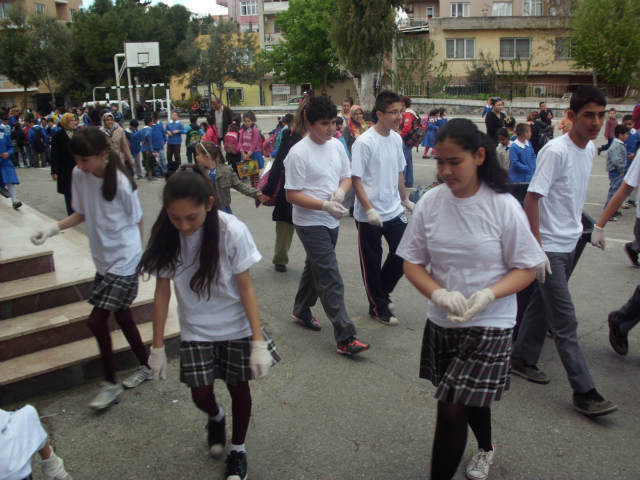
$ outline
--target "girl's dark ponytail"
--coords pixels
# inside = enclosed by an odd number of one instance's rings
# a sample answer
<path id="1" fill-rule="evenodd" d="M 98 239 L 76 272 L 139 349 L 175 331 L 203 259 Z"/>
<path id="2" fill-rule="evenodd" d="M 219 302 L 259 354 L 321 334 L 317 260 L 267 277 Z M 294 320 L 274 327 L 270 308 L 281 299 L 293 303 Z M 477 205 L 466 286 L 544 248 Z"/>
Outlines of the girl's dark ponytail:
<path id="1" fill-rule="evenodd" d="M 105 176 L 102 188 L 103 197 L 110 202 L 116 197 L 118 183 L 117 174 L 119 169 L 127 178 L 131 182 L 132 191 L 137 190 L 137 184 L 125 167 L 119 155 L 110 150 L 107 157 L 107 165 L 105 173 Z"/>
<path id="2" fill-rule="evenodd" d="M 458 118 L 447 121 L 443 127 L 438 130 L 436 137 L 436 146 L 448 139 L 452 141 L 465 151 L 474 155 L 478 152 L 479 148 L 484 148 L 485 152 L 485 158 L 483 164 L 478 167 L 478 178 L 485 183 L 493 190 L 498 193 L 505 193 L 509 192 L 509 187 L 511 183 L 506 170 L 500 166 L 496 153 L 496 147 L 492 139 L 480 131 L 474 122 L 468 119 L 461 118 Z"/>

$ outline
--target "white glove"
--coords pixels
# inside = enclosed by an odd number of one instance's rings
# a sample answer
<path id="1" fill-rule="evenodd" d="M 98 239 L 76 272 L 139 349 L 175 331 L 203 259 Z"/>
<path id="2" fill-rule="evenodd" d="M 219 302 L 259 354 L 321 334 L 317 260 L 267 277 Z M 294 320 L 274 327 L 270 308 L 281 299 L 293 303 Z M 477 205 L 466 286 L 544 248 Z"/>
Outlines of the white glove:
<path id="1" fill-rule="evenodd" d="M 334 218 L 340 220 L 344 216 L 347 211 L 340 203 L 333 201 L 325 201 L 323 204 L 323 210 L 330 214 Z"/>
<path id="2" fill-rule="evenodd" d="M 604 252 L 605 248 L 605 244 L 604 229 L 596 225 L 595 224 L 594 230 L 591 237 L 591 243 L 596 247 L 601 248 Z"/>
<path id="3" fill-rule="evenodd" d="M 334 202 L 343 203 L 345 198 L 345 193 L 341 188 L 337 188 L 332 194 L 330 198 L 330 201 Z"/>
<path id="4" fill-rule="evenodd" d="M 468 307 L 468 301 L 459 291 L 449 292 L 445 289 L 438 289 L 432 293 L 431 300 L 440 307 L 445 308 L 451 313 L 457 316 L 463 316 Z"/>
<path id="5" fill-rule="evenodd" d="M 546 273 L 552 274 L 552 272 L 549 260 L 545 253 L 545 260 L 536 266 L 536 278 L 539 282 L 544 283 L 546 278 Z"/>
<path id="6" fill-rule="evenodd" d="M 266 377 L 273 363 L 273 358 L 268 349 L 268 345 L 267 341 L 252 341 L 251 344 L 250 367 L 254 377 L 254 379 L 258 379 Z"/>
<path id="7" fill-rule="evenodd" d="M 381 217 L 378 213 L 374 208 L 372 208 L 367 211 L 366 210 L 367 219 L 368 223 L 374 226 L 382 227 L 383 225 L 383 221 Z"/>
<path id="8" fill-rule="evenodd" d="M 160 348 L 155 348 L 151 347 L 148 362 L 149 367 L 153 370 L 153 377 L 155 380 L 162 379 L 166 378 L 167 364 L 167 359 L 165 351 L 165 347 L 164 346 Z"/>
<path id="9" fill-rule="evenodd" d="M 447 319 L 453 322 L 460 323 L 466 323 L 495 300 L 495 295 L 491 289 L 487 288 L 476 292 L 468 299 L 468 308 L 462 317 L 448 314 Z"/>
<path id="10" fill-rule="evenodd" d="M 48 225 L 47 225 L 41 230 L 36 231 L 31 237 L 32 243 L 36 245 L 42 245 L 47 238 L 60 234 L 60 229 L 57 223 L 53 223 Z"/>
<path id="11" fill-rule="evenodd" d="M 401 202 L 402 206 L 405 207 L 411 214 L 413 211 L 415 206 L 416 205 L 412 202 L 407 198 L 407 199 Z"/>

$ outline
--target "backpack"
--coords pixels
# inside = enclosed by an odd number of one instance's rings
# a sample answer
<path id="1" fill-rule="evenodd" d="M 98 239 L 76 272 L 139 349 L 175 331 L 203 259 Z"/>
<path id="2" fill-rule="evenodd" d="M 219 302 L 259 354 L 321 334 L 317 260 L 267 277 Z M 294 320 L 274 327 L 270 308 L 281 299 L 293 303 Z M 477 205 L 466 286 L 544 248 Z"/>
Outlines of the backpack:
<path id="1" fill-rule="evenodd" d="M 273 135 L 269 135 L 264 141 L 262 145 L 262 152 L 264 156 L 270 157 L 272 154 L 274 150 L 275 146 L 274 136 Z"/>
<path id="2" fill-rule="evenodd" d="M 409 132 L 403 139 L 406 144 L 412 147 L 418 147 L 421 143 L 426 133 L 426 129 L 422 127 L 422 123 L 420 117 L 416 117 L 411 124 L 411 128 Z"/>
<path id="3" fill-rule="evenodd" d="M 409 196 L 409 200 L 415 204 L 422 198 L 422 196 L 430 190 L 438 186 L 438 185 L 435 181 L 433 184 L 427 187 L 426 188 L 421 185 L 419 185 L 415 188 L 414 189 Z"/>
<path id="4" fill-rule="evenodd" d="M 191 128 L 187 135 L 187 139 L 186 143 L 188 148 L 195 149 L 197 145 L 201 142 L 202 136 L 200 133 L 200 129 L 197 125 L 195 129 L 193 125 L 190 124 Z"/>
<path id="5" fill-rule="evenodd" d="M 552 132 L 546 132 L 544 133 L 540 133 L 539 136 L 538 141 L 538 145 L 539 149 L 542 149 L 547 143 L 553 139 L 552 134 Z"/>
<path id="6" fill-rule="evenodd" d="M 224 146 L 225 152 L 233 154 L 237 154 L 239 150 L 239 144 L 238 142 L 239 136 L 238 132 L 228 131 L 224 138 Z"/>
<path id="7" fill-rule="evenodd" d="M 34 128 L 35 135 L 34 138 L 34 149 L 37 153 L 41 153 L 45 151 L 46 149 L 46 138 L 41 128 L 38 129 Z"/>

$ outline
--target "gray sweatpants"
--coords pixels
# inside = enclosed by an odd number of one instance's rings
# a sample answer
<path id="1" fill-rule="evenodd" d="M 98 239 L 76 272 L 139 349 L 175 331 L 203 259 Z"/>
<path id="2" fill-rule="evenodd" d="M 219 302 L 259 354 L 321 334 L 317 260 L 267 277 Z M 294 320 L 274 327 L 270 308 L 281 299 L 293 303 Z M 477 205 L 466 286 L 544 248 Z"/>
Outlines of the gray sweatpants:
<path id="1" fill-rule="evenodd" d="M 295 229 L 305 249 L 307 256 L 298 291 L 296 295 L 293 313 L 301 319 L 312 319 L 311 307 L 315 305 L 319 296 L 324 309 L 325 313 L 334 326 L 334 336 L 337 343 L 356 335 L 356 328 L 347 313 L 344 303 L 344 285 L 339 271 L 335 248 L 338 237 L 339 227 L 332 229 L 322 226 L 296 226 Z"/>
<path id="2" fill-rule="evenodd" d="M 538 283 L 535 287 L 522 321 L 517 340 L 513 348 L 512 357 L 521 359 L 525 364 L 537 365 L 544 343 L 546 333 L 550 326 L 553 333 L 555 344 L 573 390 L 578 393 L 585 393 L 595 387 L 595 383 L 592 379 L 578 341 L 577 332 L 578 323 L 568 285 L 573 263 L 574 253 L 558 253 L 546 252 L 551 265 L 552 274 L 547 273 L 545 283 Z"/>

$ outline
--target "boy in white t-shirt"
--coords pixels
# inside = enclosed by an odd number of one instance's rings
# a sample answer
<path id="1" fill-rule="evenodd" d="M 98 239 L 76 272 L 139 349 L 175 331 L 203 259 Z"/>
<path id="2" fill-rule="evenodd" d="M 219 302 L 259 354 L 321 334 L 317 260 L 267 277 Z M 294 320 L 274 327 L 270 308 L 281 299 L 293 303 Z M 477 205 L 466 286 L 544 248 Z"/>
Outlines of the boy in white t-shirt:
<path id="1" fill-rule="evenodd" d="M 321 326 L 312 315 L 311 310 L 319 296 L 328 319 L 333 323 L 338 353 L 347 355 L 356 354 L 369 349 L 369 344 L 355 339 L 356 329 L 347 313 L 344 303 L 344 286 L 339 270 L 335 252 L 340 220 L 347 211 L 341 204 L 351 187 L 351 174 L 348 159 L 342 144 L 334 137 L 337 113 L 335 105 L 326 97 L 314 97 L 309 99 L 304 113 L 309 134 L 291 149 L 284 162 L 286 177 L 285 189 L 287 201 L 293 205 L 293 222 L 297 233 L 305 249 L 307 256 L 294 306 L 293 317 L 296 322 L 311 330 L 319 331 Z"/>
<path id="2" fill-rule="evenodd" d="M 398 320 L 390 311 L 391 301 L 389 296 L 403 275 L 403 261 L 395 252 L 402 238 L 407 225 L 407 219 L 402 206 L 413 212 L 414 204 L 407 198 L 403 172 L 406 165 L 402 148 L 402 138 L 394 132 L 400 124 L 402 119 L 400 95 L 387 91 L 381 93 L 376 99 L 375 108 L 376 122 L 374 126 L 358 137 L 352 148 L 352 181 L 356 199 L 354 214 L 358 231 L 358 244 L 362 274 L 369 303 L 369 315 L 385 325 L 394 326 L 398 324 Z M 382 245 L 381 241 L 384 236 L 389 246 L 389 255 L 382 266 Z"/>
<path id="3" fill-rule="evenodd" d="M 604 399 L 597 391 L 578 341 L 577 332 L 577 320 L 567 281 L 572 273 L 576 244 L 583 231 L 581 218 L 595 151 L 592 141 L 596 138 L 604 122 L 606 100 L 602 92 L 594 87 L 580 87 L 571 97 L 568 118 L 574 123 L 570 132 L 548 143 L 539 153 L 536 170 L 529 186 L 524 206 L 533 234 L 540 243 L 548 258 L 536 268 L 538 283 L 535 287 L 524 316 L 512 354 L 512 372 L 535 383 L 546 384 L 550 378 L 536 367 L 544 342 L 547 329 L 551 327 L 558 352 L 573 390 L 573 406 L 576 411 L 591 416 L 599 416 L 612 413 L 618 409 L 613 403 Z"/>

